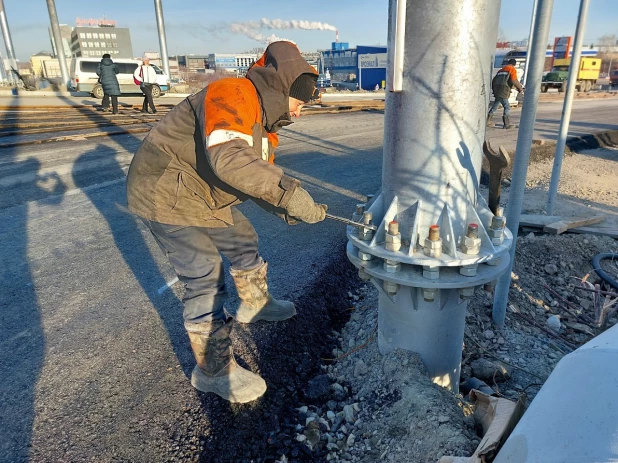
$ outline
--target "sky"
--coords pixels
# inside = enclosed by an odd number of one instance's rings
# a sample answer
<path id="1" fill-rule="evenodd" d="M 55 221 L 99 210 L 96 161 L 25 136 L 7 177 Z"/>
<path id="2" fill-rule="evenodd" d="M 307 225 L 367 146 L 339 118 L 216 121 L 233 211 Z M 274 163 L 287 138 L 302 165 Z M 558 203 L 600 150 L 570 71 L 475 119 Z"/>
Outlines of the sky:
<path id="1" fill-rule="evenodd" d="M 262 45 L 243 35 L 229 32 L 230 23 L 241 21 L 258 21 L 262 18 L 273 19 L 318 21 L 338 27 L 341 41 L 356 45 L 386 44 L 388 0 L 382 0 L 312 0 L 304 3 L 294 0 L 264 0 L 260 2 L 244 0 L 163 0 L 169 54 L 239 53 Z M 101 1 L 67 0 L 55 0 L 60 23 L 74 25 L 76 18 L 105 18 L 117 20 L 117 27 L 130 27 L 134 56 L 141 56 L 144 51 L 159 51 L 153 0 L 105 0 Z M 17 58 L 26 62 L 32 54 L 51 49 L 48 31 L 49 17 L 44 0 L 3 0 Z M 603 34 L 618 34 L 618 0 L 591 0 L 584 44 L 595 43 Z M 501 4 L 500 27 L 507 40 L 522 40 L 528 37 L 533 0 L 503 0 Z M 555 0 L 550 33 L 550 42 L 557 36 L 574 34 L 580 0 Z M 336 36 L 333 31 L 276 30 L 263 32 L 295 41 L 303 51 L 313 51 L 330 47 Z M 6 56 L 5 48 L 1 47 L 1 55 Z M 466 0 L 452 0 L 456 3 Z"/>

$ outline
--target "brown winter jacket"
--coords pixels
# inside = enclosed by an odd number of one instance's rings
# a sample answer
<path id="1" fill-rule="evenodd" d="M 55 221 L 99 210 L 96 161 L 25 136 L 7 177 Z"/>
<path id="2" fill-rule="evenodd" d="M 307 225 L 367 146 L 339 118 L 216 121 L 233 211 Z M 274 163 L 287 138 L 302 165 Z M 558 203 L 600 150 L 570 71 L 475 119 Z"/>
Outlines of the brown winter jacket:
<path id="1" fill-rule="evenodd" d="M 272 212 L 282 215 L 299 182 L 284 175 L 283 170 L 274 165 L 274 151 L 278 143 L 276 132 L 280 127 L 291 124 L 288 99 L 290 86 L 303 73 L 315 74 L 315 70 L 304 60 L 296 46 L 288 42 L 275 42 L 268 47 L 263 57 L 250 68 L 246 78 L 230 78 L 217 81 L 181 102 L 152 129 L 139 148 L 130 166 L 127 182 L 127 193 L 129 208 L 133 213 L 149 220 L 175 225 L 211 227 L 224 227 L 233 223 L 230 207 L 251 198 Z"/>

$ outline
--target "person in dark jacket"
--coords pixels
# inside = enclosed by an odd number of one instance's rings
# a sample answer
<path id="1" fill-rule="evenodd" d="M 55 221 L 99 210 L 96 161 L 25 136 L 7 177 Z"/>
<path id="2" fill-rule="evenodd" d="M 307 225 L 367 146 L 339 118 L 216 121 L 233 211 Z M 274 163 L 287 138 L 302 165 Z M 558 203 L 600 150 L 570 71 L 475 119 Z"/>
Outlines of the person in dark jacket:
<path id="1" fill-rule="evenodd" d="M 523 92 L 523 88 L 517 78 L 517 73 L 515 68 L 516 60 L 511 58 L 508 64 L 499 70 L 492 80 L 492 89 L 494 96 L 494 101 L 489 111 L 487 119 L 487 126 L 492 126 L 492 119 L 493 115 L 498 109 L 501 104 L 504 108 L 503 117 L 504 128 L 508 129 L 512 127 L 510 123 L 510 108 L 509 99 L 513 85 L 519 93 Z"/>
<path id="2" fill-rule="evenodd" d="M 109 54 L 104 54 L 96 72 L 99 77 L 99 81 L 103 87 L 104 95 L 102 102 L 103 111 L 109 110 L 110 96 L 112 104 L 113 114 L 118 114 L 118 98 L 121 94 L 117 77 L 116 76 L 119 72 L 118 66 L 113 62 Z"/>
<path id="3" fill-rule="evenodd" d="M 274 165 L 274 151 L 278 144 L 277 130 L 292 123 L 292 118 L 300 116 L 301 109 L 316 93 L 317 74 L 291 42 L 280 41 L 270 44 L 262 57 L 248 70 L 246 78 L 228 78 L 217 81 L 179 103 L 149 132 L 132 160 L 127 179 L 127 194 L 129 209 L 143 220 L 174 267 L 179 279 L 185 285 L 183 322 L 197 363 L 192 373 L 191 384 L 198 390 L 217 394 L 227 400 L 242 403 L 253 401 L 264 394 L 267 385 L 260 376 L 238 365 L 235 360 L 230 335 L 234 321 L 242 323 L 285 320 L 297 314 L 294 303 L 273 299 L 267 286 L 267 264 L 259 255 L 257 234 L 248 219 L 235 206 L 248 199 L 290 223 L 316 223 L 325 219 L 327 205 L 317 204 L 297 180 L 285 175 L 282 169 Z M 241 302 L 239 307 L 228 316 L 224 310 L 226 293 L 222 254 L 231 262 L 230 272 Z"/>

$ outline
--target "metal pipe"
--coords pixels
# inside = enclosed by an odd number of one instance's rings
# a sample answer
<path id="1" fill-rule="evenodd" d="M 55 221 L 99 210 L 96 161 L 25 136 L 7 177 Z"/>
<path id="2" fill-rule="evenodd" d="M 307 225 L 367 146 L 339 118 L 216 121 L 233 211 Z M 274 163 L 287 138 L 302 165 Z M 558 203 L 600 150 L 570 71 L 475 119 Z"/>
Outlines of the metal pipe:
<path id="1" fill-rule="evenodd" d="M 530 84 L 525 96 L 517 141 L 515 158 L 509 198 L 507 209 L 506 222 L 515 235 L 519 225 L 530 155 L 538 102 L 545 59 L 546 48 L 554 0 L 539 0 L 537 7 L 534 36 L 535 40 L 530 63 Z M 506 309 L 516 246 L 515 239 L 509 253 L 511 258 L 508 269 L 504 274 L 497 285 L 493 308 L 493 322 L 499 327 L 504 327 Z"/>
<path id="2" fill-rule="evenodd" d="M 0 0 L 0 27 L 2 30 L 3 37 L 7 53 L 7 58 L 10 64 L 10 67 L 15 68 L 17 67 L 16 59 L 11 35 L 7 20 L 6 13 L 3 0 Z M 8 79 L 9 83 L 17 83 L 17 78 L 11 70 L 10 68 L 6 72 Z"/>
<path id="3" fill-rule="evenodd" d="M 393 51 L 390 70 L 389 74 L 391 79 L 390 91 L 395 92 L 401 92 L 403 84 L 404 58 L 406 22 L 406 18 L 407 0 L 395 0 L 395 6 L 391 8 L 392 39 L 391 44 L 393 47 Z"/>
<path id="4" fill-rule="evenodd" d="M 534 43 L 534 28 L 536 20 L 536 13 L 538 2 L 538 0 L 534 0 L 532 12 L 531 22 L 528 42 L 528 46 L 526 55 L 524 75 L 524 79 L 523 86 L 525 87 L 527 82 L 530 57 L 533 43 Z"/>
<path id="5" fill-rule="evenodd" d="M 550 216 L 553 212 L 560 179 L 562 165 L 570 121 L 574 94 L 580 67 L 581 50 L 586 23 L 589 4 L 589 0 L 581 0 L 572 55 L 570 63 L 562 114 L 555 154 L 553 169 L 549 188 L 548 199 L 546 210 Z"/>
<path id="6" fill-rule="evenodd" d="M 406 10 L 405 0 L 390 0 L 389 67 L 392 85 L 386 97 L 382 192 L 370 209 L 381 224 L 370 245 L 349 233 L 350 243 L 358 249 L 358 261 L 353 250 L 347 254 L 380 289 L 378 343 L 382 353 L 401 347 L 419 353 L 433 381 L 457 393 L 467 302 L 476 287 L 495 279 L 506 269 L 506 260 L 494 268 L 484 264 L 509 250 L 510 238 L 494 246 L 485 229 L 493 216 L 479 198 L 478 190 L 486 126 L 485 122 L 501 2 L 493 0 L 467 0 L 453 8 L 454 0 L 434 0 L 430 9 L 424 0 L 408 0 Z M 398 224 L 398 234 L 391 234 L 386 228 L 395 219 Z M 479 236 L 467 236 L 469 224 L 479 224 L 475 229 Z M 374 256 L 382 257 L 384 265 L 376 265 Z M 397 86 L 397 77 L 401 77 L 401 87 Z"/>
<path id="7" fill-rule="evenodd" d="M 168 54 L 166 36 L 163 13 L 162 4 L 162 0 L 154 0 L 156 17 L 158 31 L 159 35 L 160 48 L 160 52 L 162 63 L 164 73 L 165 72 L 169 79 L 172 77 L 170 72 Z"/>
<path id="8" fill-rule="evenodd" d="M 53 36 L 58 51 L 57 56 L 61 73 L 62 83 L 62 87 L 67 88 L 69 87 L 70 82 L 69 72 L 67 66 L 59 23 L 55 4 L 55 0 L 47 0 L 47 4 Z"/>

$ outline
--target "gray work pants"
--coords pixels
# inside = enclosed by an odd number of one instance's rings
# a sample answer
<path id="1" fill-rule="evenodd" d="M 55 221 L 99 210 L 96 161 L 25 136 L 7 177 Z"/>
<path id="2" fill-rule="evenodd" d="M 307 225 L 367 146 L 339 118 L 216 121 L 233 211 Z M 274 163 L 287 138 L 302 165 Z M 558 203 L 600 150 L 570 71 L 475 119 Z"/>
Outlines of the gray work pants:
<path id="1" fill-rule="evenodd" d="M 237 208 L 232 208 L 234 225 L 223 228 L 212 228 L 170 225 L 142 219 L 149 228 L 161 248 L 173 266 L 179 279 L 186 287 L 184 299 L 184 323 L 199 323 L 226 319 L 223 308 L 227 294 L 225 286 L 224 270 L 221 254 L 227 258 L 235 269 L 248 270 L 256 268 L 263 263 L 258 253 L 258 236 L 248 219 Z"/>
<path id="2" fill-rule="evenodd" d="M 510 114 L 510 104 L 508 100 L 508 98 L 495 98 L 490 108 L 489 113 L 490 116 L 494 114 L 499 108 L 501 104 L 504 108 L 503 116 L 509 116 Z"/>

